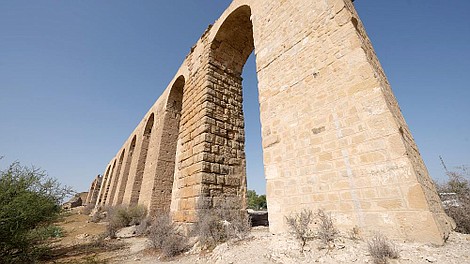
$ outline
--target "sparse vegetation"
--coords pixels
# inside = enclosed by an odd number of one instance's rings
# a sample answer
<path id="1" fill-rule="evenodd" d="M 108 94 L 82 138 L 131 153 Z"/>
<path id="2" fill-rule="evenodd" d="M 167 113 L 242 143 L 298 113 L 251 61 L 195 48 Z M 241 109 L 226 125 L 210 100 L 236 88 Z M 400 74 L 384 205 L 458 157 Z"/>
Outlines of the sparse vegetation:
<path id="1" fill-rule="evenodd" d="M 120 206 L 110 207 L 106 208 L 108 221 L 107 231 L 107 235 L 111 238 L 115 238 L 116 232 L 121 228 L 133 225 L 138 225 L 145 219 L 147 212 L 145 207 L 139 205 L 135 206 Z"/>
<path id="2" fill-rule="evenodd" d="M 310 226 L 314 221 L 314 216 L 311 210 L 304 209 L 299 213 L 292 216 L 287 216 L 285 217 L 287 224 L 290 229 L 292 234 L 299 240 L 301 247 L 300 251 L 303 252 L 306 244 L 310 240 L 314 238 L 314 233 Z"/>
<path id="3" fill-rule="evenodd" d="M 443 202 L 445 211 L 449 216 L 453 218 L 456 224 L 456 231 L 461 233 L 470 234 L 470 172 L 468 167 L 462 166 L 463 167 L 458 167 L 456 171 L 447 171 L 448 181 L 442 184 L 437 184 L 438 191 Z"/>
<path id="4" fill-rule="evenodd" d="M 93 210 L 95 206 L 94 204 L 87 204 L 82 208 L 81 212 L 82 214 L 89 215 Z"/>
<path id="5" fill-rule="evenodd" d="M 198 219 L 194 229 L 194 233 L 199 239 L 202 246 L 209 248 L 214 247 L 218 244 L 231 239 L 243 239 L 248 235 L 251 229 L 251 223 L 248 215 L 241 207 L 241 203 L 240 198 L 233 196 L 217 198 L 202 197 L 198 199 Z"/>
<path id="6" fill-rule="evenodd" d="M 334 225 L 331 215 L 332 214 L 326 213 L 321 209 L 319 209 L 315 215 L 315 217 L 317 220 L 318 227 L 317 236 L 323 244 L 329 248 L 330 249 L 334 247 L 334 241 L 338 234 L 338 231 Z"/>
<path id="7" fill-rule="evenodd" d="M 368 241 L 368 250 L 375 264 L 387 264 L 389 259 L 395 259 L 399 258 L 399 253 L 394 243 L 390 241 L 383 235 L 377 232 L 372 239 Z"/>
<path id="8" fill-rule="evenodd" d="M 361 235 L 360 228 L 358 226 L 354 226 L 348 233 L 349 238 L 352 240 L 357 240 L 361 239 Z"/>
<path id="9" fill-rule="evenodd" d="M 155 219 L 150 228 L 149 231 L 148 237 L 151 242 L 153 247 L 162 251 L 164 257 L 172 257 L 177 255 L 183 252 L 187 247 L 184 237 L 178 233 L 176 226 L 172 222 L 168 214 L 164 214 L 159 217 Z"/>
<path id="10" fill-rule="evenodd" d="M 8 167 L 5 171 L 0 171 L 0 263 L 28 263 L 35 262 L 39 256 L 47 253 L 49 249 L 44 243 L 48 238 L 61 236 L 61 230 L 51 224 L 57 219 L 61 211 L 61 203 L 66 196 L 74 193 L 70 188 L 62 186 L 54 179 L 48 177 L 44 171 L 33 167 L 25 167 L 16 162 Z"/>
<path id="11" fill-rule="evenodd" d="M 299 213 L 285 217 L 287 224 L 290 229 L 292 234 L 299 240 L 301 247 L 301 252 L 303 252 L 306 245 L 308 241 L 317 238 L 329 249 L 334 248 L 334 242 L 338 234 L 338 231 L 334 225 L 331 215 L 326 213 L 320 208 L 315 214 L 310 210 L 304 209 Z M 317 231 L 315 233 L 312 229 L 311 226 L 314 222 L 318 227 Z"/>

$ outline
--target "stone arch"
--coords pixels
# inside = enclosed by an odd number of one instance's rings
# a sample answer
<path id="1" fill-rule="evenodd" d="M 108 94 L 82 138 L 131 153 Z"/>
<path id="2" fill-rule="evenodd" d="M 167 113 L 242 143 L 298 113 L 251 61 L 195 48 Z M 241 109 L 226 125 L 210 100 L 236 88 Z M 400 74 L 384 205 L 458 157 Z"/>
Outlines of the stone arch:
<path id="1" fill-rule="evenodd" d="M 138 204 L 139 200 L 140 193 L 142 185 L 142 181 L 146 164 L 150 141 L 154 124 L 154 113 L 151 113 L 146 123 L 142 136 L 141 150 L 139 156 L 137 166 L 136 175 L 134 181 L 132 185 L 132 191 L 130 199 L 130 204 L 133 205 Z"/>
<path id="2" fill-rule="evenodd" d="M 117 191 L 117 185 L 119 181 L 121 172 L 121 170 L 125 154 L 126 149 L 123 149 L 120 156 L 117 164 L 117 168 L 114 175 L 113 174 L 113 179 L 110 186 L 110 191 L 109 196 L 107 199 L 107 204 L 112 205 L 115 199 L 116 189 Z"/>
<path id="3" fill-rule="evenodd" d="M 215 26 L 211 31 L 216 30 L 214 37 L 206 44 L 208 55 L 206 82 L 201 100 L 196 102 L 183 100 L 182 120 L 176 171 L 171 209 L 174 221 L 189 222 L 196 221 L 196 204 L 201 195 L 210 199 L 213 205 L 221 202 L 228 197 L 232 197 L 240 201 L 232 204 L 240 208 L 245 207 L 246 177 L 244 122 L 242 103 L 242 72 L 247 59 L 254 49 L 253 25 L 250 19 L 251 15 L 251 8 L 247 5 L 241 5 L 230 12 L 219 26 Z M 197 93 L 197 89 L 193 87 L 191 94 Z M 194 80 L 199 77 L 189 76 Z M 194 86 L 191 82 L 187 86 Z M 196 186 L 190 186 L 196 182 Z"/>
<path id="4" fill-rule="evenodd" d="M 119 181 L 118 188 L 117 192 L 118 192 L 114 200 L 113 204 L 116 205 L 122 204 L 125 192 L 126 192 L 126 188 L 132 162 L 133 156 L 135 150 L 137 138 L 136 134 L 135 136 L 134 134 L 128 148 L 129 150 L 127 154 L 126 160 L 122 176 Z"/>
<path id="5" fill-rule="evenodd" d="M 185 79 L 183 75 L 180 75 L 171 86 L 164 108 L 161 137 L 161 141 L 159 145 L 156 170 L 154 177 L 154 185 L 152 191 L 152 197 L 150 203 L 150 214 L 158 214 L 168 212 L 170 208 L 172 193 L 172 189 L 174 181 L 175 165 L 176 164 L 175 160 L 177 151 L 180 142 L 179 138 L 181 115 L 185 83 Z"/>
<path id="6" fill-rule="evenodd" d="M 109 196 L 111 184 L 115 176 L 114 174 L 116 167 L 116 159 L 114 159 L 112 167 L 107 180 L 105 190 L 104 192 L 102 204 L 105 205 L 106 205 L 109 200 Z"/>
<path id="7" fill-rule="evenodd" d="M 104 175 L 99 188 L 99 192 L 97 201 L 97 205 L 102 205 L 103 203 L 104 194 L 106 186 L 106 183 L 109 177 L 110 170 L 111 168 L 111 164 L 109 164 Z"/>
<path id="8" fill-rule="evenodd" d="M 241 77 L 242 70 L 249 56 L 254 49 L 253 25 L 251 21 L 251 8 L 247 5 L 243 5 L 238 7 L 229 14 L 218 29 L 210 45 L 211 52 L 213 61 L 217 62 L 217 66 L 222 70 L 227 71 L 228 74 L 234 74 Z"/>

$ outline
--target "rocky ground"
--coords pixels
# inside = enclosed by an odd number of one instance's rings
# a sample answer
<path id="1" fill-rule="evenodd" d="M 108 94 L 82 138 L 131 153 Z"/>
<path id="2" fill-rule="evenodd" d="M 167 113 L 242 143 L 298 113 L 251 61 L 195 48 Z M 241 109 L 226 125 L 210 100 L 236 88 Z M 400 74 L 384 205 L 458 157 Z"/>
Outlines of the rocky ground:
<path id="1" fill-rule="evenodd" d="M 331 250 L 323 249 L 319 241 L 313 241 L 308 244 L 303 253 L 301 253 L 299 243 L 292 237 L 288 235 L 272 235 L 267 228 L 261 227 L 253 228 L 251 234 L 248 239 L 236 242 L 228 242 L 220 245 L 210 252 L 194 250 L 172 259 L 161 259 L 159 253 L 150 248 L 148 240 L 143 237 L 133 237 L 129 230 L 123 230 L 121 234 L 122 238 L 110 240 L 103 238 L 102 234 L 106 229 L 105 223 L 90 223 L 87 215 L 79 214 L 79 210 L 75 210 L 59 224 L 65 231 L 65 237 L 53 242 L 57 252 L 47 263 L 164 263 L 178 263 L 182 264 L 205 263 L 255 263 L 259 264 L 266 263 L 373 263 L 367 249 L 367 242 L 362 240 L 353 240 L 349 238 L 339 238 Z M 400 254 L 399 259 L 390 261 L 390 263 L 457 263 L 461 264 L 470 263 L 470 235 L 452 233 L 445 246 L 435 246 L 427 244 L 395 242 Z"/>

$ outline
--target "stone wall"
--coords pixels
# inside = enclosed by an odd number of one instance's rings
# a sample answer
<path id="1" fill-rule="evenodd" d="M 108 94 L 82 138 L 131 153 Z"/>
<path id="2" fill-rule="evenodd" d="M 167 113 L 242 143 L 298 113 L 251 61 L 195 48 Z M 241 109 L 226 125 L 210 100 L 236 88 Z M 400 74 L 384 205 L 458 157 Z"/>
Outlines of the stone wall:
<path id="1" fill-rule="evenodd" d="M 96 205 L 139 204 L 146 206 L 153 215 L 170 212 L 175 222 L 191 223 L 197 220 L 198 202 L 202 197 L 207 198 L 215 207 L 228 197 L 238 197 L 242 201 L 234 208 L 243 208 L 246 189 L 244 122 L 242 103 L 242 69 L 249 55 L 254 51 L 256 56 L 263 147 L 270 229 L 276 233 L 287 231 L 284 217 L 305 208 L 313 210 L 320 208 L 332 213 L 340 228 L 346 230 L 356 226 L 367 233 L 379 230 L 392 237 L 437 243 L 442 243 L 450 231 L 450 224 L 388 82 L 360 20 L 350 0 L 330 0 L 320 1 L 294 0 L 286 1 L 235 0 L 213 25 L 209 27 L 192 49 L 170 84 L 107 167 L 103 179 Z"/>
<path id="2" fill-rule="evenodd" d="M 99 193 L 101 186 L 102 177 L 101 175 L 97 175 L 95 179 L 93 181 L 87 194 L 85 201 L 85 205 L 95 205 L 97 201 Z"/>

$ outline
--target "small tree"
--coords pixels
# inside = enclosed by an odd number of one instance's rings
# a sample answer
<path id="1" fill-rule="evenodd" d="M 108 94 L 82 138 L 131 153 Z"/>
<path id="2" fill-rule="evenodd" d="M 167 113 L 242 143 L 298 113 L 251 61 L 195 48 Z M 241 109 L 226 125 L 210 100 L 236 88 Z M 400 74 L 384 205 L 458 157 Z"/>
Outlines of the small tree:
<path id="1" fill-rule="evenodd" d="M 454 171 L 447 171 L 446 173 L 449 179 L 448 181 L 442 184 L 437 184 L 438 191 L 444 203 L 444 208 L 446 213 L 453 218 L 456 224 L 456 231 L 461 233 L 470 234 L 470 173 L 468 168 L 464 166 L 456 168 L 458 169 Z M 447 196 L 450 194 L 453 196 L 449 201 Z"/>
<path id="2" fill-rule="evenodd" d="M 57 234 L 57 229 L 52 227 L 52 222 L 57 219 L 61 210 L 61 203 L 66 196 L 73 193 L 69 187 L 63 187 L 54 179 L 49 178 L 44 171 L 37 168 L 21 166 L 19 162 L 14 162 L 4 171 L 0 171 L 0 263 L 28 263 L 33 262 L 44 248 L 40 246 L 43 241 Z"/>
<path id="3" fill-rule="evenodd" d="M 247 201 L 248 207 L 249 209 L 258 210 L 265 209 L 267 208 L 266 195 L 257 195 L 256 191 L 252 190 L 248 190 L 247 193 L 247 197 L 248 203 Z"/>

